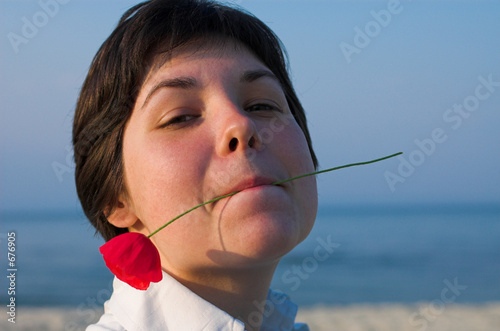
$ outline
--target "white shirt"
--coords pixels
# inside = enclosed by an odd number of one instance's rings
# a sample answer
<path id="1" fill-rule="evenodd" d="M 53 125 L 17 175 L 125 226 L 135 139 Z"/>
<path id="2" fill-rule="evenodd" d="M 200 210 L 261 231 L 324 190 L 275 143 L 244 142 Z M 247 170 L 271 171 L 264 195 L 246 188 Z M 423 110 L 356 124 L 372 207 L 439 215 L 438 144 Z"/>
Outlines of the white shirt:
<path id="1" fill-rule="evenodd" d="M 190 331 L 204 330 L 245 331 L 244 323 L 203 299 L 178 282 L 167 273 L 163 272 L 163 280 L 157 283 L 152 283 L 146 291 L 137 290 L 125 283 L 115 278 L 113 284 L 114 290 L 112 296 L 104 305 L 105 311 L 98 323 L 87 327 L 86 331 L 102 331 L 106 330 L 121 331 L 125 330 L 132 331 L 153 331 L 157 330 Z M 298 323 L 294 324 L 295 317 L 297 312 L 297 307 L 286 295 L 270 290 L 263 313 L 264 316 L 260 331 L 310 331 L 306 324 Z M 249 314 L 250 324 L 253 317 L 257 323 L 261 317 L 256 307 L 256 314 Z"/>

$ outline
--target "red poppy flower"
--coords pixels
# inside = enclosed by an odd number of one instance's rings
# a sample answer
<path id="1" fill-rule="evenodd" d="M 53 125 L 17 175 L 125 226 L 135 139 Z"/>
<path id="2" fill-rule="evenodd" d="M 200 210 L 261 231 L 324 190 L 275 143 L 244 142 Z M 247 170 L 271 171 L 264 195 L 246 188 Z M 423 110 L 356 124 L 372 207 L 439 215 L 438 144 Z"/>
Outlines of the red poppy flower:
<path id="1" fill-rule="evenodd" d="M 139 233 L 129 232 L 115 237 L 100 247 L 100 251 L 105 261 L 106 265 L 116 277 L 133 287 L 140 290 L 146 290 L 149 286 L 151 282 L 159 282 L 162 278 L 161 263 L 159 254 L 157 249 L 148 237 Z"/>

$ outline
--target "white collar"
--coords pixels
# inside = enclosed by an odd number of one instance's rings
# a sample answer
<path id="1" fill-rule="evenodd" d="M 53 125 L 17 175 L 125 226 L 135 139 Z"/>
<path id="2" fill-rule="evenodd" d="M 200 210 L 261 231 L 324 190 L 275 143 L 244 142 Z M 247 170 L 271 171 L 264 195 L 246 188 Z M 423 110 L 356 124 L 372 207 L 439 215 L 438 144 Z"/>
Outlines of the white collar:
<path id="1" fill-rule="evenodd" d="M 145 291 L 136 290 L 123 282 L 115 278 L 113 285 L 114 289 L 112 297 L 105 304 L 105 313 L 97 325 L 107 324 L 118 325 L 129 331 L 154 330 L 219 330 L 244 331 L 244 324 L 227 313 L 198 296 L 169 275 L 163 271 L 163 280 L 157 283 L 151 283 L 150 287 Z M 294 324 L 297 307 L 286 295 L 270 290 L 267 299 L 261 331 L 282 330 L 309 330 L 305 324 Z"/>

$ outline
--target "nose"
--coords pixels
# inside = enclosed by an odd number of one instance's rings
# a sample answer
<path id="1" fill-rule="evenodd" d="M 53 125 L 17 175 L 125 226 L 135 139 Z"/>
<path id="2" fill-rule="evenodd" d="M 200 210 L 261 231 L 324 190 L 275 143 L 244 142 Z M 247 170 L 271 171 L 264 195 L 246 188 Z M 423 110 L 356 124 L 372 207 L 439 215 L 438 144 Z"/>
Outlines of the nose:
<path id="1" fill-rule="evenodd" d="M 221 111 L 220 120 L 221 125 L 220 136 L 217 143 L 217 151 L 220 156 L 227 156 L 236 152 L 242 152 L 246 153 L 253 152 L 260 150 L 262 144 L 262 140 L 258 132 L 254 121 L 243 111 L 232 105 Z"/>

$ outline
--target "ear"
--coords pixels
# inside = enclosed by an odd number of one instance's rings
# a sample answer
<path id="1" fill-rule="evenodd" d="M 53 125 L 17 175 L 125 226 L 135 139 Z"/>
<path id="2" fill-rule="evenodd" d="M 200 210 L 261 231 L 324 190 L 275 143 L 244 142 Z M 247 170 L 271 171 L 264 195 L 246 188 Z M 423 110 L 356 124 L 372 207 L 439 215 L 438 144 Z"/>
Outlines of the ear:
<path id="1" fill-rule="evenodd" d="M 140 222 L 138 218 L 133 210 L 130 203 L 120 197 L 120 200 L 117 205 L 114 209 L 112 213 L 107 216 L 109 222 L 116 227 L 121 228 L 129 228 L 133 226 L 136 222 Z"/>

